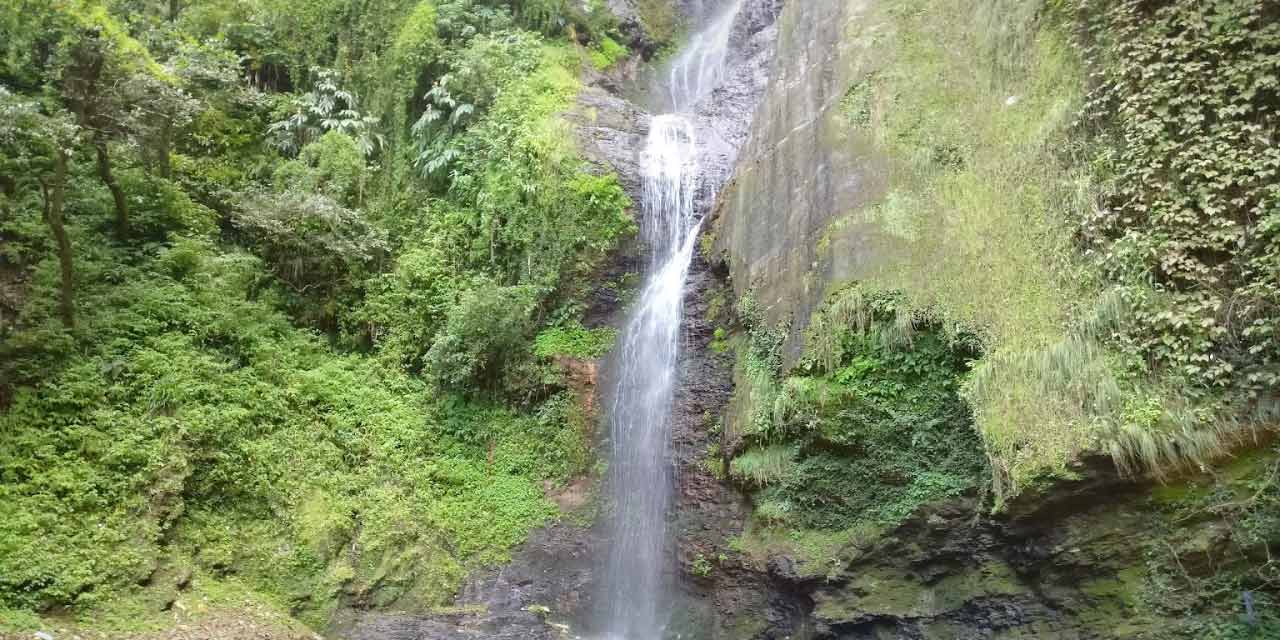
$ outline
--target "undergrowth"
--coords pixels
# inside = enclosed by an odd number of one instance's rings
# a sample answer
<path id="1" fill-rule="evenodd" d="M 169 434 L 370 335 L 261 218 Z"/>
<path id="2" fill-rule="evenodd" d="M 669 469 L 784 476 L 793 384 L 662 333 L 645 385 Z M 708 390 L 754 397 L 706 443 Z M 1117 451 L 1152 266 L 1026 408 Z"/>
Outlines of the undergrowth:
<path id="1" fill-rule="evenodd" d="M 769 523 L 804 529 L 839 531 L 862 526 L 889 527 L 908 517 L 918 506 L 969 491 L 982 482 L 984 463 L 981 445 L 959 392 L 961 379 L 975 353 L 963 337 L 950 337 L 922 318 L 915 318 L 897 296 L 868 294 L 853 286 L 832 296 L 811 324 L 804 356 L 784 377 L 779 365 L 782 332 L 759 326 L 758 318 L 746 316 L 750 346 L 744 365 L 751 390 L 752 422 L 743 432 L 744 450 L 731 460 L 730 475 L 753 491 L 757 516 Z"/>

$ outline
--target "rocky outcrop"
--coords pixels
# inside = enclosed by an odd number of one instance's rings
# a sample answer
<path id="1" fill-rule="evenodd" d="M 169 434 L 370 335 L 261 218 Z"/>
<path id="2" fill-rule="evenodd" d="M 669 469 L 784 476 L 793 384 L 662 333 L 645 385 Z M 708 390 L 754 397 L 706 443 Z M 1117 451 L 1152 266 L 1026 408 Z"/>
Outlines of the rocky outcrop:
<path id="1" fill-rule="evenodd" d="M 1266 582 L 1250 575 L 1267 565 L 1265 544 L 1244 545 L 1219 512 L 1189 508 L 1190 496 L 1238 492 L 1252 475 L 1277 462 L 1273 454 L 1256 454 L 1236 461 L 1216 477 L 1204 475 L 1165 485 L 1138 483 L 1117 477 L 1109 460 L 1093 459 L 1079 466 L 1080 480 L 1060 484 L 998 517 L 983 515 L 981 502 L 970 497 L 924 507 L 892 532 L 862 541 L 850 538 L 833 565 L 782 554 L 756 561 L 752 568 L 768 575 L 768 589 L 787 594 L 805 610 L 801 625 L 787 619 L 794 609 L 771 606 L 762 614 L 759 638 L 868 639 L 1002 639 L 1077 640 L 1118 638 L 1161 639 L 1179 637 L 1173 629 L 1185 621 L 1170 613 L 1210 589 L 1238 589 L 1230 598 L 1240 603 L 1250 585 Z M 1181 615 L 1203 616 L 1203 628 L 1225 629 L 1245 618 L 1243 605 L 1237 613 L 1189 609 Z M 1164 589 L 1161 579 L 1176 583 Z"/>
<path id="2" fill-rule="evenodd" d="M 469 638 L 500 640 L 549 640 L 560 637 L 567 625 L 556 621 L 572 618 L 573 612 L 590 609 L 591 587 L 598 542 L 587 524 L 560 522 L 536 531 L 506 565 L 481 572 L 469 579 L 452 608 L 433 615 L 399 615 L 376 612 L 351 612 L 335 627 L 333 635 L 349 640 L 464 640 Z"/>

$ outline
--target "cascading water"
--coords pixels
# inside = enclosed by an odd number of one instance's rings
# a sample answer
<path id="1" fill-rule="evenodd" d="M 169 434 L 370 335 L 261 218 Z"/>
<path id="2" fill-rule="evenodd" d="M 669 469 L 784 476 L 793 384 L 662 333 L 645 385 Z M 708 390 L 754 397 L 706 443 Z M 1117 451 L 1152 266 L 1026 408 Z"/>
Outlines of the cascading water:
<path id="1" fill-rule="evenodd" d="M 669 73 L 669 90 L 674 111 L 680 112 L 690 107 L 721 83 L 724 73 L 729 41 L 733 25 L 741 7 L 741 0 L 737 0 L 722 14 L 694 38 L 676 59 Z"/>
<path id="2" fill-rule="evenodd" d="M 666 511 L 671 490 L 668 455 L 684 283 L 695 243 L 694 196 L 697 180 L 692 125 L 683 117 L 667 115 L 654 118 L 644 158 L 645 202 L 644 235 L 653 250 L 648 281 L 621 342 L 618 379 L 611 412 L 613 452 L 611 467 L 614 504 L 612 545 L 608 569 L 608 622 L 610 632 L 619 638 L 646 640 L 658 637 L 661 625 L 658 615 L 663 586 Z"/>
<path id="3" fill-rule="evenodd" d="M 668 566 L 666 520 L 672 484 L 669 449 L 685 286 L 700 222 L 696 194 L 705 186 L 699 171 L 697 137 L 693 118 L 683 113 L 721 82 L 731 29 L 742 0 L 736 0 L 728 11 L 712 22 L 673 63 L 668 87 L 675 112 L 653 117 L 642 158 L 643 196 L 642 235 L 651 252 L 646 285 L 622 337 L 610 416 L 613 443 L 610 484 L 613 504 L 611 548 L 607 566 L 605 602 L 606 628 L 612 637 L 628 640 L 655 640 L 661 637 L 666 618 L 663 611 Z"/>

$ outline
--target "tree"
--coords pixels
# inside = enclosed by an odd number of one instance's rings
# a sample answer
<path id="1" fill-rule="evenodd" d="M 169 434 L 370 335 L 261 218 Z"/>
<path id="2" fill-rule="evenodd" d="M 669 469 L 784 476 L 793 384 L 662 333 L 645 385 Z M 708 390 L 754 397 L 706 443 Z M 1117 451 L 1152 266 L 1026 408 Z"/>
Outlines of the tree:
<path id="1" fill-rule="evenodd" d="M 0 86 L 0 181 L 6 200 L 16 199 L 21 188 L 34 185 L 39 191 L 43 217 L 55 241 L 60 268 L 59 316 L 67 329 L 75 327 L 73 292 L 74 275 L 72 249 L 64 221 L 64 204 L 70 154 L 79 138 L 79 130 L 67 113 L 56 111 L 47 114 L 38 103 L 21 100 Z"/>
<path id="2" fill-rule="evenodd" d="M 538 298 L 531 286 L 501 286 L 490 283 L 478 283 L 476 287 L 463 293 L 457 303 L 448 313 L 443 327 L 426 356 L 427 374 L 441 388 L 467 393 L 478 389 L 493 390 L 498 387 L 504 365 L 523 352 L 521 346 L 533 327 Z"/>
<path id="3" fill-rule="evenodd" d="M 322 297 L 330 297 L 343 288 L 351 285 L 353 279 L 382 258 L 386 251 L 385 235 L 368 222 L 359 211 L 346 208 L 327 195 L 289 190 L 282 193 L 253 192 L 244 195 L 233 216 L 233 222 L 256 252 L 263 257 L 279 280 L 299 295 L 316 294 Z"/>
<path id="4" fill-rule="evenodd" d="M 537 39 L 529 33 L 514 32 L 505 34 L 477 36 L 448 59 L 449 72 L 440 77 L 423 97 L 426 108 L 411 128 L 416 144 L 415 164 L 424 178 L 447 175 L 452 164 L 461 154 L 454 140 L 490 107 L 504 86 L 535 71 L 540 63 L 540 51 Z"/>
<path id="5" fill-rule="evenodd" d="M 95 154 L 97 175 L 112 195 L 116 213 L 117 233 L 122 236 L 128 234 L 129 210 L 127 198 L 113 172 L 109 147 L 110 137 L 121 133 L 122 127 L 118 119 L 120 106 L 114 99 L 119 97 L 112 87 L 120 79 L 111 77 L 115 71 L 107 66 L 110 53 L 110 42 L 102 38 L 97 31 L 88 31 L 71 47 L 68 64 L 64 70 L 64 96 L 81 127 L 91 132 L 90 139 Z"/>
<path id="6" fill-rule="evenodd" d="M 119 119 L 127 125 L 129 135 L 138 142 L 143 152 L 145 165 L 149 170 L 167 179 L 172 178 L 171 156 L 175 137 L 180 130 L 191 122 L 201 104 L 180 86 L 148 74 L 133 74 L 122 84 L 123 102 L 130 110 Z"/>
<path id="7" fill-rule="evenodd" d="M 113 170 L 111 143 L 117 140 L 135 140 L 148 115 L 166 117 L 181 103 L 172 88 L 177 81 L 154 60 L 146 48 L 127 34 L 124 28 L 100 4 L 89 3 L 81 5 L 58 5 L 45 9 L 48 24 L 57 26 L 47 34 L 46 46 L 51 44 L 58 51 L 48 62 L 52 67 L 45 72 L 49 78 L 61 76 L 60 92 L 67 107 L 76 117 L 77 124 L 85 131 L 94 151 L 96 174 L 111 193 L 115 209 L 117 233 L 122 237 L 129 233 L 130 214 L 128 200 Z"/>

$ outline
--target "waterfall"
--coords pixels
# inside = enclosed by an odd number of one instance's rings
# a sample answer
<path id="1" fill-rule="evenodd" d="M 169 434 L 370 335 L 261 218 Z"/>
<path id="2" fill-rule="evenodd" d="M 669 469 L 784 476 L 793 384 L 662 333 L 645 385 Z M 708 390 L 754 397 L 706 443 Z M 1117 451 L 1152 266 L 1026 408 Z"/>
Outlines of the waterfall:
<path id="1" fill-rule="evenodd" d="M 658 640 L 666 623 L 665 601 L 667 569 L 672 566 L 667 549 L 666 517 L 673 488 L 669 447 L 680 343 L 685 282 L 691 265 L 700 219 L 696 195 L 704 185 L 699 168 L 696 120 L 685 112 L 722 81 L 731 26 L 740 6 L 740 0 L 695 38 L 672 65 L 669 90 L 675 113 L 653 116 L 641 164 L 643 183 L 642 236 L 650 251 L 647 281 L 624 331 L 616 357 L 617 369 L 610 411 L 612 452 L 610 485 L 612 510 L 611 546 L 605 579 L 605 627 L 612 637 L 625 640 Z"/>
<path id="2" fill-rule="evenodd" d="M 737 0 L 705 29 L 695 36 L 675 60 L 669 73 L 668 87 L 674 110 L 678 112 L 687 109 L 721 83 L 724 74 L 730 36 L 734 22 L 741 8 L 741 0 Z"/>

